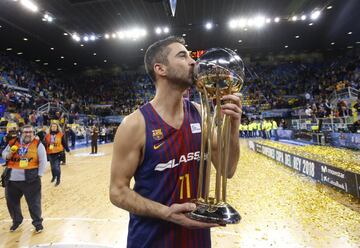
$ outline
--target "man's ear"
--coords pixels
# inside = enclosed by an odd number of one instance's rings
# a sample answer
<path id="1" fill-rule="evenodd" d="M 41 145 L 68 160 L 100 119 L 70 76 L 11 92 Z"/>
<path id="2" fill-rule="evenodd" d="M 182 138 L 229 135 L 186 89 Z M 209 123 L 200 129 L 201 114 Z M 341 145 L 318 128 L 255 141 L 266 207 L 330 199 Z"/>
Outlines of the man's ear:
<path id="1" fill-rule="evenodd" d="M 166 76 L 167 72 L 166 71 L 166 66 L 163 64 L 159 63 L 155 63 L 154 66 L 154 70 L 155 74 L 158 74 L 160 76 Z"/>

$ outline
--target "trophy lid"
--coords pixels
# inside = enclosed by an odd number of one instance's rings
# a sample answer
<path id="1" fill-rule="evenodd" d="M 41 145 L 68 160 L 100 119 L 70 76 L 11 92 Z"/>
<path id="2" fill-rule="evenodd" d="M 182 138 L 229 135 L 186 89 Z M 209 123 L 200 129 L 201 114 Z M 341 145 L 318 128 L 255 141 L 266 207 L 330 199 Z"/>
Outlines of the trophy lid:
<path id="1" fill-rule="evenodd" d="M 245 73 L 244 72 L 244 64 L 242 60 L 239 55 L 232 50 L 227 48 L 213 48 L 204 53 L 197 61 L 194 70 L 194 76 L 196 81 L 196 85 L 198 90 L 203 93 L 207 93 L 209 97 L 214 97 L 216 92 L 216 87 L 219 87 L 221 96 L 222 95 L 230 94 L 234 93 L 239 92 L 244 82 Z"/>

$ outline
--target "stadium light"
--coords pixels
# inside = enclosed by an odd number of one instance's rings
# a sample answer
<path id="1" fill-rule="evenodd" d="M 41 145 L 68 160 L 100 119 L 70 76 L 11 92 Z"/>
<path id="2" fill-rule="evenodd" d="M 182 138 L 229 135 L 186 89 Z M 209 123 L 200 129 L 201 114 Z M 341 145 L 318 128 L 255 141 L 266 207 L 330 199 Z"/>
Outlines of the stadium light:
<path id="1" fill-rule="evenodd" d="M 11 48 L 6 48 L 6 51 L 11 51 L 13 49 Z"/>
<path id="2" fill-rule="evenodd" d="M 351 31 L 346 34 L 350 35 L 352 34 L 352 33 Z"/>
<path id="3" fill-rule="evenodd" d="M 301 21 L 302 19 L 303 21 L 307 19 L 307 16 L 306 15 L 302 15 L 301 17 Z"/>
<path id="4" fill-rule="evenodd" d="M 260 28 L 262 28 L 265 24 L 265 17 L 263 16 L 258 16 L 253 19 L 255 27 Z"/>
<path id="5" fill-rule="evenodd" d="M 230 20 L 229 22 L 229 26 L 232 30 L 233 29 L 237 27 L 237 21 L 235 20 Z"/>
<path id="6" fill-rule="evenodd" d="M 288 48 L 288 45 L 283 46 L 286 48 Z"/>
<path id="7" fill-rule="evenodd" d="M 22 55 L 23 53 L 22 52 L 18 52 L 17 55 Z"/>
<path id="8" fill-rule="evenodd" d="M 296 35 L 295 38 L 298 39 L 301 37 L 298 35 Z"/>
<path id="9" fill-rule="evenodd" d="M 51 46 L 50 50 L 54 50 L 53 46 L 52 48 Z"/>
<path id="10" fill-rule="evenodd" d="M 73 34 L 72 36 L 72 40 L 73 39 L 78 42 L 82 39 L 76 34 Z"/>
<path id="11" fill-rule="evenodd" d="M 91 41 L 95 41 L 96 38 L 95 35 L 91 35 L 90 38 Z"/>
<path id="12" fill-rule="evenodd" d="M 246 26 L 247 22 L 247 20 L 243 18 L 242 17 L 239 21 L 238 19 L 237 26 L 241 28 L 242 28 Z"/>
<path id="13" fill-rule="evenodd" d="M 163 30 L 164 33 L 169 33 L 169 28 L 167 27 L 166 26 Z"/>
<path id="14" fill-rule="evenodd" d="M 116 33 L 113 33 L 112 36 L 112 38 L 116 38 L 117 37 Z"/>
<path id="15" fill-rule="evenodd" d="M 311 19 L 314 20 L 318 19 L 321 13 L 319 10 L 314 11 L 311 15 Z"/>
<path id="16" fill-rule="evenodd" d="M 326 7 L 328 8 L 327 9 L 329 10 L 333 8 L 334 7 L 330 5 Z"/>
<path id="17" fill-rule="evenodd" d="M 331 45 L 335 45 L 335 42 L 331 42 Z"/>
<path id="18" fill-rule="evenodd" d="M 39 8 L 38 7 L 36 4 L 29 0 L 21 0 L 21 2 L 20 3 L 26 8 L 34 12 L 37 12 Z"/>
<path id="19" fill-rule="evenodd" d="M 24 37 L 23 39 L 24 41 L 28 41 L 28 38 Z"/>
<path id="20" fill-rule="evenodd" d="M 309 26 L 313 26 L 315 24 L 313 23 L 309 23 Z"/>
<path id="21" fill-rule="evenodd" d="M 105 34 L 104 38 L 105 36 L 105 39 L 109 39 L 110 37 L 110 35 L 109 34 Z"/>
<path id="22" fill-rule="evenodd" d="M 280 19 L 279 17 L 276 17 L 274 20 L 275 23 L 279 23 Z"/>
<path id="23" fill-rule="evenodd" d="M 162 31 L 160 27 L 158 27 L 155 29 L 155 33 L 159 35 L 160 33 L 161 35 Z"/>
<path id="24" fill-rule="evenodd" d="M 292 17 L 291 20 L 293 21 L 297 21 L 298 17 L 296 15 Z"/>
<path id="25" fill-rule="evenodd" d="M 271 18 L 267 18 L 266 21 L 266 23 L 271 23 Z"/>
<path id="26" fill-rule="evenodd" d="M 89 39 L 89 37 L 88 36 L 84 36 L 83 39 L 86 43 Z"/>
<path id="27" fill-rule="evenodd" d="M 213 25 L 211 22 L 207 22 L 205 26 L 206 29 L 208 30 L 212 29 Z"/>

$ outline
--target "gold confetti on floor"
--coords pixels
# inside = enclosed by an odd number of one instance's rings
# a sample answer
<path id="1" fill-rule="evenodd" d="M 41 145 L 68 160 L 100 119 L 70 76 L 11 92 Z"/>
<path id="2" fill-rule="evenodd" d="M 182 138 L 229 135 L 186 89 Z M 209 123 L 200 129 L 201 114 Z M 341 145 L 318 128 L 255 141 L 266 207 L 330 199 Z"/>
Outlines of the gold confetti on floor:
<path id="1" fill-rule="evenodd" d="M 276 148 L 296 155 L 334 166 L 342 169 L 354 172 L 360 174 L 360 151 L 357 151 L 343 148 L 339 148 L 327 146 L 314 146 L 316 145 L 301 146 L 291 145 L 273 141 L 258 139 L 256 142 Z"/>

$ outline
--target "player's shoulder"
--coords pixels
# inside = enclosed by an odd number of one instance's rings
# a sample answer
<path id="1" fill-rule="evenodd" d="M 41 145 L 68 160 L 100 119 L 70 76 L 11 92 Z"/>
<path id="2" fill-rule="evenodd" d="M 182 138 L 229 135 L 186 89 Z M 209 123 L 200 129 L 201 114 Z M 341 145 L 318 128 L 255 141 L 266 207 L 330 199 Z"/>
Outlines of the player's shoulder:
<path id="1" fill-rule="evenodd" d="M 133 139 L 138 138 L 142 138 L 145 134 L 145 121 L 144 117 L 139 109 L 138 109 L 124 118 L 118 128 L 117 132 L 120 132 L 122 136 L 130 137 Z"/>

